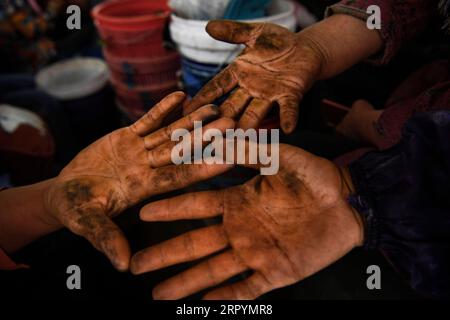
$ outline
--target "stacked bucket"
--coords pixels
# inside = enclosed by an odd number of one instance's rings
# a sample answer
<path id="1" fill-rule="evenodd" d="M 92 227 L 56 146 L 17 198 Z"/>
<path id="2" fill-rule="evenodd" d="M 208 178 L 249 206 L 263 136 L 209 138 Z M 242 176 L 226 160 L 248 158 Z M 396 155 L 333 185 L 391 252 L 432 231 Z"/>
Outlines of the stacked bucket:
<path id="1" fill-rule="evenodd" d="M 194 96 L 204 85 L 208 81 L 224 67 L 233 61 L 244 47 L 228 43 L 223 42 L 216 40 L 209 36 L 205 29 L 208 21 L 187 19 L 182 13 L 178 15 L 175 11 L 171 16 L 170 25 L 170 34 L 182 57 L 181 65 L 184 89 L 190 96 Z M 247 22 L 266 22 L 280 25 L 289 29 L 295 31 L 297 22 L 295 15 L 295 6 L 291 1 L 283 0 L 272 0 L 267 9 L 267 16 L 256 19 L 242 21 Z"/>
<path id="2" fill-rule="evenodd" d="M 163 42 L 164 29 L 170 16 L 170 10 L 165 0 L 114 0 L 104 2 L 94 7 L 92 14 L 96 26 L 104 45 L 103 52 L 111 73 L 111 81 L 117 96 L 117 104 L 119 108 L 131 121 L 140 117 L 151 107 L 165 96 L 177 89 L 177 73 L 180 67 L 180 59 L 177 52 L 164 47 Z"/>

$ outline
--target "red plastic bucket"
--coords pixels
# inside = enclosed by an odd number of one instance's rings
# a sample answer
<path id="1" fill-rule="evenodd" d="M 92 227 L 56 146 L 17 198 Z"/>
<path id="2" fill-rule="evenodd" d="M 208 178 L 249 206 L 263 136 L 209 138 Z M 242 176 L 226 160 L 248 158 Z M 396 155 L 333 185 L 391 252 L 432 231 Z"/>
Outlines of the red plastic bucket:
<path id="1" fill-rule="evenodd" d="M 147 0 L 114 0 L 102 3 L 94 7 L 91 13 L 101 38 L 110 52 L 118 56 L 139 57 L 143 57 L 155 54 L 162 54 L 166 51 L 163 45 L 163 33 L 165 25 L 170 15 L 170 10 L 167 5 L 167 1 Z"/>
<path id="2" fill-rule="evenodd" d="M 177 51 L 168 51 L 165 55 L 150 57 L 152 58 L 131 58 L 119 57 L 112 54 L 107 50 L 103 51 L 105 58 L 108 63 L 113 81 L 125 84 L 131 88 L 138 86 L 163 86 L 168 83 L 175 83 L 177 80 L 177 73 L 180 68 L 180 57 Z"/>
<path id="3" fill-rule="evenodd" d="M 176 82 L 171 83 L 167 83 L 163 85 L 151 86 L 142 86 L 131 89 L 122 84 L 117 82 L 112 79 L 112 83 L 116 92 L 117 100 L 124 109 L 134 114 L 143 114 L 147 111 L 167 95 L 178 89 Z"/>

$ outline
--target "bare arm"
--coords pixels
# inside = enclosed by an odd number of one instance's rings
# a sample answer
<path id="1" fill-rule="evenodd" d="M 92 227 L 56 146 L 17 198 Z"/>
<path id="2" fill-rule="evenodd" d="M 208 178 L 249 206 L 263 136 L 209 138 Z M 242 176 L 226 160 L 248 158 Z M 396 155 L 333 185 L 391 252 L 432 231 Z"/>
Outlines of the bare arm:
<path id="1" fill-rule="evenodd" d="M 127 270 L 131 252 L 127 240 L 120 229 L 111 219 L 126 209 L 153 195 L 171 191 L 222 173 L 231 167 L 227 165 L 213 164 L 173 165 L 170 157 L 172 146 L 169 133 L 176 129 L 182 128 L 192 130 L 194 122 L 214 118 L 218 115 L 219 111 L 212 105 L 204 106 L 188 117 L 183 118 L 165 127 L 160 128 L 163 119 L 184 101 L 185 95 L 181 92 L 174 92 L 166 97 L 133 125 L 119 129 L 98 140 L 80 152 L 61 172 L 56 178 L 32 185 L 0 191 L 0 247 L 10 253 L 38 238 L 63 226 L 75 233 L 86 238 L 96 248 L 105 254 L 118 270 Z M 231 119 L 222 118 L 209 123 L 222 132 L 235 126 Z"/>
<path id="2" fill-rule="evenodd" d="M 46 193 L 54 179 L 50 179 L 42 182 L 27 186 L 5 190 L 0 192 L 0 202 L 1 206 L 0 215 L 0 246 L 7 252 L 13 252 L 36 239 L 60 228 L 61 224 L 51 218 L 44 205 L 44 198 Z"/>
<path id="3" fill-rule="evenodd" d="M 318 79 L 326 79 L 337 75 L 359 62 L 375 54 L 381 50 L 383 46 L 382 40 L 378 31 L 368 29 L 364 21 L 349 15 L 337 14 L 323 20 L 304 30 L 299 33 L 309 38 L 314 42 L 316 42 L 323 55 L 323 62 L 320 74 Z"/>

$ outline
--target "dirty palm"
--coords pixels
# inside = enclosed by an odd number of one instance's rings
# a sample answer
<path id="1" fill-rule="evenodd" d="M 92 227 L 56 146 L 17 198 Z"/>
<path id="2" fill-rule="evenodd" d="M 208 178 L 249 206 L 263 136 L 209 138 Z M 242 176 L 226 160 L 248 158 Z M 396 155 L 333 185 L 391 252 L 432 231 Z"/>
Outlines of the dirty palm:
<path id="1" fill-rule="evenodd" d="M 223 217 L 222 223 L 189 232 L 138 252 L 133 256 L 130 268 L 133 273 L 138 274 L 185 262 L 208 257 L 197 265 L 164 281 L 153 289 L 153 297 L 159 299 L 178 299 L 220 284 L 236 275 L 249 271 L 253 272 L 249 277 L 239 282 L 214 289 L 206 294 L 205 299 L 254 299 L 268 291 L 295 283 L 311 275 L 329 265 L 363 242 L 363 231 L 361 219 L 345 199 L 353 191 L 346 169 L 338 167 L 331 162 L 290 145 L 280 145 L 280 171 L 275 175 L 263 176 L 259 175 L 242 185 L 221 190 L 192 193 L 151 203 L 141 210 L 141 218 L 145 221 L 166 221 L 209 218 L 219 216 Z"/>
<path id="2" fill-rule="evenodd" d="M 153 195 L 184 187 L 195 182 L 220 173 L 227 169 L 226 165 L 212 165 L 205 170 L 205 164 L 193 165 L 172 165 L 166 149 L 171 150 L 170 131 L 181 128 L 191 130 L 195 121 L 206 120 L 218 115 L 218 109 L 211 105 L 199 109 L 189 117 L 185 117 L 166 127 L 159 129 L 164 118 L 167 115 L 183 102 L 185 95 L 180 92 L 175 92 L 164 99 L 133 125 L 112 132 L 86 148 L 66 166 L 55 180 L 46 197 L 46 208 L 50 214 L 49 223 L 57 226 L 61 224 L 67 227 L 73 232 L 87 238 L 95 247 L 106 255 L 117 269 L 124 270 L 128 269 L 131 252 L 128 243 L 121 231 L 110 219 L 127 208 Z M 211 123 L 216 127 L 226 129 L 235 126 L 231 119 L 222 118 Z"/>
<path id="3" fill-rule="evenodd" d="M 314 41 L 304 33 L 294 33 L 280 26 L 274 24 L 256 23 L 249 24 L 223 20 L 208 22 L 207 31 L 214 39 L 237 44 L 245 44 L 246 48 L 238 58 L 204 86 L 184 109 L 188 113 L 207 103 L 211 103 L 217 98 L 235 89 L 220 107 L 223 116 L 234 118 L 240 117 L 239 126 L 244 129 L 257 127 L 275 104 L 279 104 L 281 128 L 288 134 L 295 129 L 298 117 L 298 106 L 304 95 L 319 75 L 323 59 L 323 53 Z"/>

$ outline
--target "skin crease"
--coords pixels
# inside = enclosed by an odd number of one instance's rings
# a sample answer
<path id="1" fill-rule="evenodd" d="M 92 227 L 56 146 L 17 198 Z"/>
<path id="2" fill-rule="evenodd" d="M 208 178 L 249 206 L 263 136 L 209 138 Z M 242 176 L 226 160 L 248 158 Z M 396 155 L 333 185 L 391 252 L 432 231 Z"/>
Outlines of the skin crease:
<path id="1" fill-rule="evenodd" d="M 243 44 L 247 47 L 232 63 L 203 87 L 192 100 L 184 106 L 185 114 L 205 104 L 213 102 L 217 98 L 235 89 L 220 107 L 224 117 L 240 118 L 238 126 L 245 129 L 258 127 L 261 122 L 274 104 L 278 104 L 280 108 L 280 122 L 282 130 L 290 134 L 295 128 L 298 117 L 298 107 L 304 95 L 317 79 L 324 79 L 334 76 L 367 57 L 378 52 L 383 45 L 378 32 L 367 28 L 364 21 L 347 15 L 334 15 L 298 33 L 294 33 L 278 25 L 267 23 L 253 23 L 249 24 L 224 20 L 210 21 L 205 29 L 214 39 L 236 44 Z"/>
<path id="2" fill-rule="evenodd" d="M 223 223 L 190 232 L 136 253 L 132 259 L 130 269 L 135 275 L 175 264 L 198 259 L 214 253 L 212 257 L 188 270 L 165 281 L 153 289 L 153 296 L 157 299 L 178 299 L 217 285 L 234 276 L 245 271 L 253 271 L 252 275 L 240 282 L 213 290 L 206 295 L 204 299 L 254 299 L 268 291 L 295 283 L 317 272 L 339 259 L 352 249 L 363 243 L 363 228 L 360 216 L 347 204 L 346 197 L 354 191 L 347 169 L 337 167 L 330 161 L 313 155 L 299 148 L 287 145 L 280 145 L 280 169 L 277 175 L 256 177 L 242 185 L 222 190 L 193 193 L 151 203 L 142 209 L 141 218 L 146 221 L 167 221 L 183 219 L 194 219 L 223 216 Z"/>
<path id="3" fill-rule="evenodd" d="M 115 131 L 98 140 L 79 153 L 61 172 L 53 181 L 46 194 L 45 201 L 45 211 L 50 214 L 43 220 L 50 226 L 65 226 L 73 232 L 86 238 L 109 258 L 115 267 L 120 270 L 127 270 L 131 254 L 128 243 L 120 229 L 110 219 L 129 207 L 153 195 L 184 187 L 192 183 L 221 173 L 227 169 L 227 165 L 182 165 L 176 166 L 171 164 L 170 155 L 165 149 L 171 148 L 170 133 L 175 128 L 185 128 L 189 130 L 193 129 L 193 121 L 209 119 L 219 114 L 216 107 L 209 105 L 199 109 L 194 113 L 164 128 L 157 130 L 165 116 L 184 101 L 185 95 L 181 92 L 175 92 L 164 99 L 143 117 L 132 125 Z M 215 127 L 222 130 L 235 127 L 232 119 L 222 118 L 211 123 Z"/>

